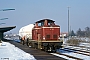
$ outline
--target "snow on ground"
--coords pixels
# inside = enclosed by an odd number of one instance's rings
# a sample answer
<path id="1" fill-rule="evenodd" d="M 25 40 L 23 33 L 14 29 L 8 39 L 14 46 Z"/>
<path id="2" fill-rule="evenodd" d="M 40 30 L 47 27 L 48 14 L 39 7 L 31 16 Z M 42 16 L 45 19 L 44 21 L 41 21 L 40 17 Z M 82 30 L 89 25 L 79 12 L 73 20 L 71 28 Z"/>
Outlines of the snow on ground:
<path id="1" fill-rule="evenodd" d="M 4 42 L 3 42 L 1 47 L 0 45 L 0 58 L 1 60 L 5 59 L 10 60 L 36 60 L 33 56 L 27 53 L 26 53 L 13 45 L 9 44 L 11 43 Z M 72 52 L 64 51 L 63 49 L 67 48 L 72 49 L 85 51 L 90 52 L 90 43 L 81 43 L 78 47 L 76 46 L 66 46 L 68 45 L 64 46 L 64 48 L 58 50 L 61 54 L 65 54 L 71 56 L 85 60 L 90 60 L 90 56 L 85 55 Z M 64 58 L 68 60 L 75 60 L 75 59 L 67 57 L 68 56 L 61 55 L 54 53 L 50 53 L 50 54 L 60 57 Z M 65 39 L 64 42 L 65 45 L 67 39 Z M 15 40 L 16 42 L 20 42 L 20 40 Z M 90 54 L 90 53 L 85 53 L 86 54 Z M 83 53 L 85 52 L 81 52 Z M 87 39 L 86 38 L 86 40 L 87 40 Z M 82 47 L 79 47 L 80 46 Z M 2 52 L 3 52 L 3 53 L 2 54 Z M 80 52 L 79 51 L 79 53 L 80 53 Z"/>
<path id="2" fill-rule="evenodd" d="M 62 53 L 64 54 L 75 57 L 80 58 L 84 60 L 90 60 L 90 56 L 82 55 L 83 54 L 71 53 Z"/>
<path id="3" fill-rule="evenodd" d="M 88 56 L 76 53 L 72 52 L 65 51 L 63 50 L 59 50 L 60 53 L 64 54 L 75 57 L 80 58 L 84 60 L 90 60 L 90 56 Z"/>
<path id="4" fill-rule="evenodd" d="M 31 55 L 28 53 L 27 53 L 20 49 L 11 44 L 7 42 L 2 42 L 2 44 L 0 44 L 0 60 L 36 60 L 33 55 Z"/>
<path id="5" fill-rule="evenodd" d="M 79 58 L 84 60 L 90 60 L 90 44 L 89 43 L 83 43 L 80 46 L 85 46 L 82 48 L 82 47 L 77 47 L 77 46 L 65 46 L 64 48 L 60 48 L 59 50 L 57 50 L 57 52 L 61 53 L 61 54 L 64 54 L 69 56 L 73 56 L 73 57 Z M 67 60 L 76 60 L 63 55 L 60 55 L 55 53 L 50 53 L 56 56 L 61 57 L 67 59 Z M 86 52 L 89 52 L 89 53 L 85 53 L 85 52 L 75 51 L 76 50 L 86 51 Z M 83 54 L 88 54 L 89 56 L 86 55 L 83 55 Z M 65 49 L 65 48 L 69 48 L 69 49 Z M 74 52 L 78 52 L 78 53 L 74 53 Z M 79 53 L 83 53 L 83 54 L 79 54 Z M 89 49 L 87 48 L 88 45 Z M 75 50 L 72 50 L 72 49 L 75 49 Z M 69 50 L 69 51 L 66 51 L 66 50 Z M 70 48 L 71 50 L 69 50 Z M 83 44 L 83 45 L 82 45 Z M 71 52 L 70 51 L 71 51 Z"/>
<path id="6" fill-rule="evenodd" d="M 64 58 L 68 60 L 76 60 L 74 59 L 70 58 L 63 55 L 61 55 L 54 53 L 50 53 L 50 54 L 60 57 Z"/>
<path id="7" fill-rule="evenodd" d="M 68 38 L 64 39 L 63 47 L 64 45 L 64 47 L 56 51 L 59 52 L 61 55 L 54 53 L 50 53 L 53 55 L 64 58 L 68 60 L 76 60 L 72 58 L 69 58 L 69 57 L 62 55 L 64 54 L 70 56 L 71 56 L 85 60 L 90 60 L 90 56 L 84 55 L 85 54 L 86 54 L 90 55 L 90 47 L 90 43 L 80 43 L 80 45 L 78 46 L 70 46 L 66 44 L 67 39 Z M 74 51 L 72 50 L 71 49 L 72 52 L 69 51 L 71 50 L 68 51 L 65 50 L 65 48 L 73 49 L 78 50 L 89 52 L 89 53 L 88 53 L 77 51 L 75 52 L 79 52 L 78 53 L 74 53 Z M 90 41 L 90 38 L 76 38 L 79 39 L 87 41 Z M 82 54 L 78 54 L 80 53 L 84 53 Z"/>

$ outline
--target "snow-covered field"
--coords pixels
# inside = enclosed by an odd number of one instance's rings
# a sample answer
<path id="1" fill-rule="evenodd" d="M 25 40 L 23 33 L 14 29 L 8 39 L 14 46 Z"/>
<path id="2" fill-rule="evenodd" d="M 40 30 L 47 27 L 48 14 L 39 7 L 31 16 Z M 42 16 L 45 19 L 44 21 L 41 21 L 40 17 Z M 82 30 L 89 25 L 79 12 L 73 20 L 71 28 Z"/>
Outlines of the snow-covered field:
<path id="1" fill-rule="evenodd" d="M 7 42 L 2 42 L 2 45 L 0 42 L 0 60 L 36 60 L 33 55 L 31 55 L 18 48 L 11 44 Z"/>

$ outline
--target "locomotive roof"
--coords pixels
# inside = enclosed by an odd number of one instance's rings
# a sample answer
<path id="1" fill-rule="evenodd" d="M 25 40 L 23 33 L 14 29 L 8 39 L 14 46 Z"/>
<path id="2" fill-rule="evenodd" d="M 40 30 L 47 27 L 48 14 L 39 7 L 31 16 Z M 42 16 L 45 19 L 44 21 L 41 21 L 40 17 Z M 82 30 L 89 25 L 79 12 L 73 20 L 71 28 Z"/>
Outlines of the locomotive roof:
<path id="1" fill-rule="evenodd" d="M 56 22 L 50 19 L 43 19 L 41 20 L 40 20 L 34 23 L 39 23 L 46 20 L 53 22 Z"/>

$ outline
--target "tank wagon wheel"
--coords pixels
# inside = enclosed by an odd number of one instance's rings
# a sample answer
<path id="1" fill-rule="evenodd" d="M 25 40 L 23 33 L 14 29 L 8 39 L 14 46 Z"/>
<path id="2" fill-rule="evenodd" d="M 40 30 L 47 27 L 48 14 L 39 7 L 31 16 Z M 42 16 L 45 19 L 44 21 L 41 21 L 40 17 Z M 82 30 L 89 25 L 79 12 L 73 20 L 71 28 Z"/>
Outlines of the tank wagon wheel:
<path id="1" fill-rule="evenodd" d="M 22 39 L 20 43 L 23 44 L 24 44 L 24 41 Z"/>
<path id="2" fill-rule="evenodd" d="M 23 39 L 23 44 L 24 46 L 25 42 Z"/>
<path id="3" fill-rule="evenodd" d="M 47 46 L 44 46 L 44 51 L 47 52 Z"/>
<path id="4" fill-rule="evenodd" d="M 26 42 L 27 46 L 29 46 L 29 39 L 28 37 Z"/>

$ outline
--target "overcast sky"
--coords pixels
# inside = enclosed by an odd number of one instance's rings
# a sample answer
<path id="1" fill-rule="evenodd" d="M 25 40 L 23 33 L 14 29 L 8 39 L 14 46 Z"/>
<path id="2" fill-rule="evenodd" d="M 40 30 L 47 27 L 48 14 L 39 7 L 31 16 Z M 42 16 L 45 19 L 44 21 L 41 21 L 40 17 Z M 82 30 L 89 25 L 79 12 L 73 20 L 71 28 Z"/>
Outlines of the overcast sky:
<path id="1" fill-rule="evenodd" d="M 60 28 L 61 32 L 67 32 L 68 30 L 68 7 L 67 9 L 68 5 L 70 7 L 69 12 L 70 10 L 70 16 L 69 18 L 70 22 L 71 30 L 74 30 L 76 32 L 80 27 L 83 31 L 86 26 L 90 27 L 90 0 L 0 0 L 0 9 L 14 8 L 16 10 L 14 11 L 0 11 L 0 18 L 4 18 L 6 17 L 10 18 L 8 20 L 0 21 L 2 23 L 6 23 L 6 24 L 0 26 L 15 26 L 17 27 L 10 32 L 17 33 L 18 33 L 19 29 L 24 26 L 29 24 L 33 24 L 37 21 L 41 19 L 47 18 L 52 19 L 54 20 L 57 25 L 60 25 L 61 29 Z"/>

